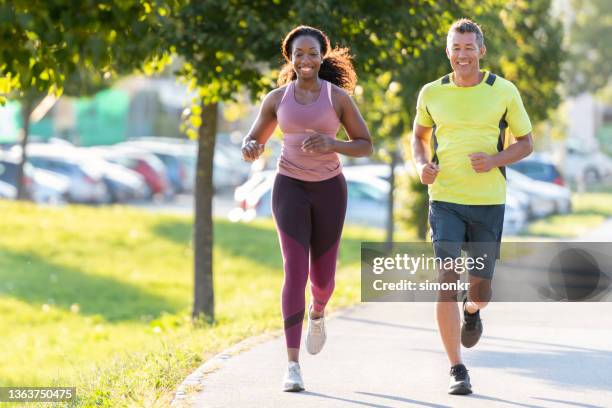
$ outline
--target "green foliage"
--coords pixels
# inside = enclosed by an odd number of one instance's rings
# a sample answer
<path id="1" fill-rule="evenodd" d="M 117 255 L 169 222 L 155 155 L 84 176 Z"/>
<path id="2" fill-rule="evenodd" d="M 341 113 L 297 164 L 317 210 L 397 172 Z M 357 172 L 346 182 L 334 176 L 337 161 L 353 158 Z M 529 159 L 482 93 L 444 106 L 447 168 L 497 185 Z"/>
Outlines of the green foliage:
<path id="1" fill-rule="evenodd" d="M 390 65 L 408 63 L 406 57 L 432 39 L 445 13 L 445 3 L 426 0 L 414 0 L 398 6 L 396 1 L 386 0 L 366 4 L 360 1 L 335 2 L 330 0 L 298 1 L 251 1 L 235 0 L 224 2 L 213 0 L 189 1 L 176 15 L 175 24 L 164 30 L 164 36 L 171 49 L 185 59 L 185 64 L 177 73 L 193 86 L 201 88 L 200 95 L 206 102 L 233 99 L 241 89 L 247 89 L 255 99 L 274 86 L 274 79 L 270 74 L 270 68 L 277 68 L 281 59 L 280 45 L 286 33 L 300 23 L 319 27 L 329 35 L 333 44 L 350 47 L 355 57 L 355 64 L 358 74 L 366 75 Z"/>
<path id="2" fill-rule="evenodd" d="M 574 13 L 569 32 L 568 50 L 570 57 L 566 75 L 570 94 L 576 94 L 586 91 L 596 91 L 608 85 L 612 76 L 612 66 L 610 62 L 612 58 L 612 45 L 609 41 L 612 37 L 612 3 L 608 0 L 571 0 L 571 6 Z"/>
<path id="3" fill-rule="evenodd" d="M 428 228 L 428 189 L 427 185 L 423 185 L 418 177 L 413 175 L 407 175 L 398 179 L 398 202 L 396 218 L 406 231 L 415 228 L 417 237 L 424 240 L 427 236 Z"/>
<path id="4" fill-rule="evenodd" d="M 489 56 L 485 57 L 484 65 L 517 85 L 531 119 L 534 123 L 547 119 L 553 109 L 557 107 L 560 101 L 561 65 L 566 56 L 562 48 L 563 33 L 561 21 L 551 14 L 551 0 L 514 0 L 502 2 L 503 6 L 500 11 L 484 17 L 487 23 L 485 35 Z"/>
<path id="5" fill-rule="evenodd" d="M 35 90 L 44 94 L 50 91 L 62 93 L 64 82 L 80 72 L 92 73 L 97 72 L 101 78 L 106 79 L 119 73 L 131 72 L 148 61 L 161 58 L 166 52 L 159 36 L 160 27 L 169 23 L 168 16 L 152 11 L 149 3 L 138 0 L 125 0 L 118 2 L 86 0 L 76 2 L 68 0 L 2 0 L 0 4 L 0 73 L 1 81 L 0 92 L 6 96 L 12 90 Z M 169 9 L 167 4 L 161 8 Z M 167 2 L 173 5 L 178 2 Z"/>

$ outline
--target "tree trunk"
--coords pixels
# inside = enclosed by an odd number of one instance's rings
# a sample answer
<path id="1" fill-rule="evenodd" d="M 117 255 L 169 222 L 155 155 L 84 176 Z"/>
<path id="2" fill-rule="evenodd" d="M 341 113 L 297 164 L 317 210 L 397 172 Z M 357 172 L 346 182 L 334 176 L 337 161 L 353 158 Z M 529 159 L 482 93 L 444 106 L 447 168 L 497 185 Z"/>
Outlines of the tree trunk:
<path id="1" fill-rule="evenodd" d="M 22 101 L 21 111 L 23 123 L 21 146 L 21 155 L 17 169 L 16 181 L 17 183 L 17 200 L 27 200 L 30 198 L 24 182 L 25 180 L 25 175 L 24 168 L 27 158 L 26 148 L 29 136 L 30 120 L 31 112 L 34 104 L 32 98 L 26 96 Z"/>
<path id="2" fill-rule="evenodd" d="M 395 168 L 397 164 L 398 160 L 398 154 L 395 150 L 391 150 L 390 177 L 389 181 L 390 185 L 388 200 L 388 204 L 386 226 L 386 248 L 389 252 L 392 249 L 393 245 L 392 246 L 394 235 L 394 204 L 395 176 Z"/>
<path id="3" fill-rule="evenodd" d="M 213 250 L 213 231 L 212 210 L 213 188 L 213 159 L 217 126 L 218 103 L 202 104 L 202 123 L 198 132 L 198 150 L 195 192 L 194 196 L 195 206 L 194 238 L 193 242 L 194 250 L 195 283 L 194 288 L 194 303 L 192 315 L 196 319 L 202 317 L 209 321 L 214 321 L 214 300 L 212 260 Z"/>

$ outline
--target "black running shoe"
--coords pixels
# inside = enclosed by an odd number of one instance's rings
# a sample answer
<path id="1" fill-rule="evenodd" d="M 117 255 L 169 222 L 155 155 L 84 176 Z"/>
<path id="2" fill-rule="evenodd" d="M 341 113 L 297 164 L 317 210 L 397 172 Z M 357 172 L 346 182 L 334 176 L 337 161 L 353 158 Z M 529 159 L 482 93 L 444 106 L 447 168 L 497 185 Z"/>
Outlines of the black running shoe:
<path id="1" fill-rule="evenodd" d="M 461 342 L 464 347 L 470 348 L 477 344 L 481 336 L 483 331 L 483 327 L 479 311 L 473 314 L 468 313 L 465 309 L 467 299 L 465 299 L 463 303 L 463 320 L 461 330 Z"/>
<path id="2" fill-rule="evenodd" d="M 458 364 L 450 368 L 450 378 L 449 389 L 448 393 L 454 395 L 468 395 L 472 393 L 472 389 L 468 372 L 467 368 L 462 364 Z"/>

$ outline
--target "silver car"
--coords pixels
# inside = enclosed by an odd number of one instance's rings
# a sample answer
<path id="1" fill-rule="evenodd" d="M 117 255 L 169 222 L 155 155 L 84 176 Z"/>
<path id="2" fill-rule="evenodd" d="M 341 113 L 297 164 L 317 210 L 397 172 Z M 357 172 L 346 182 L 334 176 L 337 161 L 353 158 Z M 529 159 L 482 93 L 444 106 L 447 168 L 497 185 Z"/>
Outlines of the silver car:
<path id="1" fill-rule="evenodd" d="M 111 201 L 111 197 L 108 189 L 103 179 L 103 173 L 99 166 L 94 163 L 89 163 L 86 157 L 77 149 L 73 147 L 51 144 L 46 144 L 30 143 L 27 148 L 27 159 L 34 167 L 46 170 L 66 176 L 70 180 L 68 195 L 70 201 L 81 203 L 107 203 Z"/>
<path id="2" fill-rule="evenodd" d="M 551 183 L 535 180 L 522 174 L 517 171 L 507 167 L 506 170 L 508 188 L 520 191 L 524 193 L 529 197 L 528 214 L 528 218 L 539 218 L 554 214 L 565 214 L 571 212 L 572 205 L 571 202 L 571 191 L 566 187 Z"/>
<path id="3" fill-rule="evenodd" d="M 389 183 L 376 177 L 345 169 L 344 174 L 347 182 L 348 198 L 346 220 L 347 224 L 358 224 L 379 227 L 384 227 L 387 218 Z M 236 207 L 227 216 L 233 221 L 249 221 L 257 217 L 271 217 L 271 192 L 276 171 L 267 171 L 255 174 L 241 186 L 236 189 L 234 197 L 237 203 Z"/>

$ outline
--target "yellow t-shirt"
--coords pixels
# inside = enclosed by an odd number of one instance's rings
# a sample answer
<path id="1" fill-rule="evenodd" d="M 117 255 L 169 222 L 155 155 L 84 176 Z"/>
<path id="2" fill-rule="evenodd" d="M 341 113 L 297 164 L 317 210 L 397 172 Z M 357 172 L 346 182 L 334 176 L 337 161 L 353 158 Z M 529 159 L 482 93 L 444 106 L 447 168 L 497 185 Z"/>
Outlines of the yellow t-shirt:
<path id="1" fill-rule="evenodd" d="M 438 162 L 440 170 L 434 183 L 429 186 L 429 195 L 431 200 L 470 205 L 488 205 L 505 203 L 506 185 L 503 170 L 496 168 L 484 173 L 477 173 L 472 169 L 469 154 L 482 152 L 493 155 L 504 148 L 506 128 L 516 137 L 526 136 L 532 129 L 531 122 L 522 102 L 518 89 L 510 81 L 483 70 L 485 76 L 479 84 L 471 87 L 459 87 L 454 83 L 450 74 L 424 86 L 419 95 L 417 105 L 416 123 L 425 127 L 433 127 L 433 159 Z"/>

